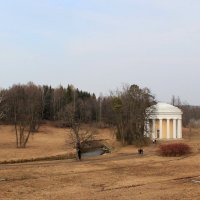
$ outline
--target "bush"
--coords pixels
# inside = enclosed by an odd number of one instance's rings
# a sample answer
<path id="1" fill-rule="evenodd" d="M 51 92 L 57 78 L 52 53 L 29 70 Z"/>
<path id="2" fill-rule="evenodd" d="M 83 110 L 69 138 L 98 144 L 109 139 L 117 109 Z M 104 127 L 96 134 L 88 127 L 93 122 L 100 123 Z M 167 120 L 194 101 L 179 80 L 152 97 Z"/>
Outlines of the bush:
<path id="1" fill-rule="evenodd" d="M 159 154 L 163 156 L 181 156 L 187 154 L 191 152 L 191 148 L 186 144 L 182 143 L 171 143 L 173 144 L 168 144 L 160 145 L 159 150 Z"/>

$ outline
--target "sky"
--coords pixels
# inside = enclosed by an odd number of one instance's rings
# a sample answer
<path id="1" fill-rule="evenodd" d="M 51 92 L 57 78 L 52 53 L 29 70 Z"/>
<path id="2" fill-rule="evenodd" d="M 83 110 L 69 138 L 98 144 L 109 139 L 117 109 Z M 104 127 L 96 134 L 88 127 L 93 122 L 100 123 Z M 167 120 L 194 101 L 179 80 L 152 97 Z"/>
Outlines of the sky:
<path id="1" fill-rule="evenodd" d="M 179 96 L 183 102 L 195 105 L 200 105 L 200 14 L 200 0 L 194 0 L 5 0 L 0 0 L 0 88 L 7 88 L 17 83 L 26 83 L 30 81 L 41 85 L 46 84 L 55 87 L 71 84 L 80 89 L 95 93 L 98 97 L 100 93 L 106 95 L 125 84 L 136 84 L 142 87 L 148 87 L 156 97 L 158 101 L 170 102 L 172 95 Z"/>

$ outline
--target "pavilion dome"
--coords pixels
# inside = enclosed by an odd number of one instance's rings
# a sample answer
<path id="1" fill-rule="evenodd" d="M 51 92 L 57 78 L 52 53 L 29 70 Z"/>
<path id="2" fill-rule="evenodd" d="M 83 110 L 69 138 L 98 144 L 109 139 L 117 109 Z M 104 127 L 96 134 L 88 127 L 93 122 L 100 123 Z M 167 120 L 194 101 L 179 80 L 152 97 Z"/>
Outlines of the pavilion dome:
<path id="1" fill-rule="evenodd" d="M 160 102 L 155 105 L 151 107 L 155 110 L 152 112 L 156 114 L 160 113 L 173 114 L 182 114 L 181 108 L 180 110 L 179 108 L 169 104 L 161 102 Z"/>

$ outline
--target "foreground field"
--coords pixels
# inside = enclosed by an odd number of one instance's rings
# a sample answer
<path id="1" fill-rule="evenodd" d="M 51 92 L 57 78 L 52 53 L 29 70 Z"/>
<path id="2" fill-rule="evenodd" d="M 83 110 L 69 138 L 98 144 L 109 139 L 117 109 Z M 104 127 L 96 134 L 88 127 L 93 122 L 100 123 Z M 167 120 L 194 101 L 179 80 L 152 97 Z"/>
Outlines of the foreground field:
<path id="1" fill-rule="evenodd" d="M 78 200 L 82 199 L 87 200 L 114 199 L 119 200 L 142 199 L 191 199 L 200 200 L 200 153 L 198 131 L 192 137 L 184 140 L 193 147 L 193 153 L 187 156 L 178 158 L 177 157 L 171 158 L 160 157 L 155 152 L 158 146 L 151 146 L 145 149 L 145 153 L 143 157 L 136 154 L 136 149 L 132 146 L 117 148 L 112 154 L 91 158 L 84 158 L 81 162 L 74 160 L 69 160 L 45 162 L 39 162 L 8 165 L 0 165 L 0 199 L 7 200 L 21 200 L 25 199 L 34 200 L 65 200 L 69 199 Z M 59 153 L 66 152 L 64 146 L 59 147 L 59 143 L 65 145 L 64 141 L 56 142 L 55 146 L 52 138 L 52 150 L 49 146 L 49 151 Z M 31 153 L 31 148 L 37 155 L 38 143 L 29 143 L 28 152 Z M 11 153 L 12 157 L 14 150 L 7 148 L 7 154 Z M 44 139 L 42 146 L 48 147 L 45 143 L 51 139 Z M 104 131 L 100 137 L 107 137 Z M 41 150 L 45 156 L 47 151 Z M 187 137 L 187 130 L 185 130 L 185 137 Z M 24 151 L 22 156 L 27 156 Z M 46 131 L 48 127 L 43 127 Z M 5 154 L 1 153 L 2 157 Z M 50 135 L 55 134 L 51 132 Z M 1 148 L 3 147 L 1 141 Z"/>
<path id="2" fill-rule="evenodd" d="M 198 200 L 200 196 L 200 184 L 193 181 L 200 181 L 200 158 L 199 154 L 194 155 L 182 158 L 163 158 L 152 155 L 141 157 L 125 153 L 123 154 L 117 154 L 111 158 L 102 157 L 97 159 L 86 159 L 80 162 L 72 160 L 68 161 L 58 161 L 38 163 L 7 165 L 0 165 L 0 172 L 1 179 L 0 184 L 0 199 L 9 200 L 27 199 L 32 200 L 52 200 L 57 199 L 62 200 L 71 199 L 75 200 L 86 199 L 90 200 L 99 199 L 118 199 L 116 200 L 126 199 L 194 199 Z"/>

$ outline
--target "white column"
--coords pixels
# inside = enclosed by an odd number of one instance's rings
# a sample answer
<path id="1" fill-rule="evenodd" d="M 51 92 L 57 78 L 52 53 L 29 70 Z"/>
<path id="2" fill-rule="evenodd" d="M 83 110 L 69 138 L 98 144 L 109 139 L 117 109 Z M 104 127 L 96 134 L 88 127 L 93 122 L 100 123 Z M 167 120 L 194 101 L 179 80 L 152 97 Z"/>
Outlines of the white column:
<path id="1" fill-rule="evenodd" d="M 147 131 L 147 135 L 145 136 L 149 137 L 150 133 L 150 129 L 149 126 L 150 128 L 149 121 L 149 120 L 146 121 L 147 125 L 146 124 Z"/>
<path id="2" fill-rule="evenodd" d="M 170 139 L 170 121 L 171 120 L 167 119 L 167 139 Z"/>
<path id="3" fill-rule="evenodd" d="M 145 120 L 144 129 L 144 136 L 147 136 L 147 120 Z"/>
<path id="4" fill-rule="evenodd" d="M 160 121 L 159 125 L 160 135 L 160 139 L 162 139 L 163 138 L 162 133 L 162 119 L 160 119 L 159 123 Z"/>
<path id="5" fill-rule="evenodd" d="M 153 119 L 152 122 L 152 138 L 155 139 L 156 138 L 155 134 L 156 130 L 155 131 L 156 127 L 155 119 Z"/>
<path id="6" fill-rule="evenodd" d="M 173 139 L 176 139 L 176 119 L 173 119 Z"/>
<path id="7" fill-rule="evenodd" d="M 178 119 L 178 138 L 181 139 L 182 137 L 182 120 L 180 119 Z"/>

